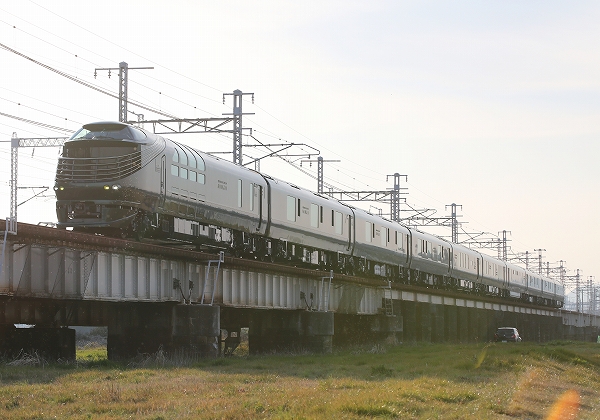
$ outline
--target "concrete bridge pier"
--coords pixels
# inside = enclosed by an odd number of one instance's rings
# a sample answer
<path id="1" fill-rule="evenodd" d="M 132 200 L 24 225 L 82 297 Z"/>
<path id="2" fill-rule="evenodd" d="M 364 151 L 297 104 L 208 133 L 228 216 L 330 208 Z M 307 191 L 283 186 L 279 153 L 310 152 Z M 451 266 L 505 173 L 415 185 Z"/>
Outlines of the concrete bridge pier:
<path id="1" fill-rule="evenodd" d="M 469 342 L 469 325 L 468 308 L 461 306 L 457 308 L 457 341 L 461 343 L 465 343 Z"/>
<path id="2" fill-rule="evenodd" d="M 182 352 L 195 357 L 217 357 L 220 353 L 220 307 L 209 305 L 178 305 L 173 308 L 172 323 L 172 338 L 171 347 L 173 352 Z"/>
<path id="3" fill-rule="evenodd" d="M 334 344 L 341 347 L 355 345 L 368 345 L 385 341 L 391 344 L 396 344 L 402 340 L 402 334 L 403 324 L 401 315 L 386 315 L 382 313 L 374 315 L 341 314 L 335 313 L 335 334 L 333 337 Z"/>
<path id="4" fill-rule="evenodd" d="M 417 307 L 415 302 L 411 301 L 401 301 L 401 311 L 402 317 L 404 321 L 403 336 L 404 341 L 409 343 L 417 341 Z"/>
<path id="5" fill-rule="evenodd" d="M 431 306 L 431 317 L 432 325 L 431 329 L 432 333 L 431 340 L 435 343 L 445 342 L 445 316 L 444 305 L 436 304 Z"/>
<path id="6" fill-rule="evenodd" d="M 417 341 L 424 342 L 432 342 L 432 336 L 431 307 L 434 306 L 427 302 L 416 302 L 417 318 Z"/>
<path id="7" fill-rule="evenodd" d="M 492 340 L 495 330 L 496 329 L 492 330 L 493 326 L 491 323 L 491 311 L 488 309 L 483 309 L 477 309 L 477 332 L 476 341 L 482 343 L 488 342 Z"/>
<path id="8" fill-rule="evenodd" d="M 458 308 L 453 305 L 445 305 L 444 308 L 445 322 L 444 326 L 446 341 L 451 342 L 458 342 Z"/>
<path id="9" fill-rule="evenodd" d="M 479 327 L 478 325 L 480 321 L 479 314 L 479 310 L 474 307 L 467 307 L 468 331 L 468 335 L 467 342 L 472 342 L 478 340 L 479 332 Z"/>
<path id="10" fill-rule="evenodd" d="M 141 354 L 152 354 L 162 350 L 168 355 L 179 354 L 184 354 L 191 357 L 215 357 L 219 355 L 220 320 L 219 316 L 220 310 L 219 306 L 201 305 L 187 305 L 151 304 L 121 304 L 115 305 L 108 318 L 108 341 L 107 346 L 108 358 L 112 360 L 131 358 Z"/>
<path id="11" fill-rule="evenodd" d="M 319 353 L 330 353 L 332 349 L 332 340 L 334 332 L 334 312 L 313 312 L 302 310 L 255 310 L 250 313 L 249 332 L 249 353 L 254 354 L 281 351 L 297 351 L 306 350 Z"/>

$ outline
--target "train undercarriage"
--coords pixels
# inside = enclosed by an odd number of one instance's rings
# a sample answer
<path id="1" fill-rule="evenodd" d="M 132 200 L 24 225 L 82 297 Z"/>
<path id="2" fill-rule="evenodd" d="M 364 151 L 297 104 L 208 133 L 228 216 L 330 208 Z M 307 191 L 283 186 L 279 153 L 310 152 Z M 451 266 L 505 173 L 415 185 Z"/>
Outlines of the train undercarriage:
<path id="1" fill-rule="evenodd" d="M 212 225 L 208 225 L 172 216 L 138 211 L 124 227 L 75 227 L 74 230 L 132 239 L 139 241 L 153 241 L 170 245 L 190 247 L 202 251 L 224 251 L 231 256 L 319 269 L 352 276 L 364 276 L 390 281 L 394 283 L 459 292 L 473 295 L 499 298 L 504 300 L 558 308 L 562 306 L 560 302 L 523 293 L 516 296 L 508 290 L 476 282 L 441 275 L 437 275 L 397 265 L 392 265 L 342 253 L 323 250 L 289 242 Z"/>

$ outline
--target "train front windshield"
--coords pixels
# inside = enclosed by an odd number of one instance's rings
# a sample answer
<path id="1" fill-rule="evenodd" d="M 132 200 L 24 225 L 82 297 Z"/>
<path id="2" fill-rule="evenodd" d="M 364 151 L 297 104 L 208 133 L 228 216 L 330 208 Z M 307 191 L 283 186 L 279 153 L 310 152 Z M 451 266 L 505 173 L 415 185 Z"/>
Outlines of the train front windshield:
<path id="1" fill-rule="evenodd" d="M 132 126 L 121 123 L 94 123 L 85 125 L 72 136 L 68 141 L 105 140 L 123 140 L 138 143 L 147 143 L 149 140 L 145 132 Z"/>
<path id="2" fill-rule="evenodd" d="M 63 158 L 100 158 L 121 156 L 125 156 L 140 151 L 140 144 L 148 144 L 149 139 L 144 131 L 122 123 L 94 123 L 85 125 L 72 136 L 64 145 L 63 154 Z"/>

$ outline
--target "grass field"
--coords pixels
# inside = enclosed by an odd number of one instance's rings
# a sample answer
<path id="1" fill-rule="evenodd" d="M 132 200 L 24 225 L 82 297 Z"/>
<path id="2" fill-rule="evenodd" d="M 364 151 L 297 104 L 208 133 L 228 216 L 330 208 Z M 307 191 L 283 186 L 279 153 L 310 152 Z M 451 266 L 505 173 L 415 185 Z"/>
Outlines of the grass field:
<path id="1" fill-rule="evenodd" d="M 350 349 L 327 355 L 310 355 L 238 356 L 193 362 L 167 358 L 160 353 L 130 362 L 116 363 L 106 360 L 105 348 L 89 348 L 78 351 L 78 362 L 67 364 L 48 364 L 36 357 L 25 357 L 0 364 L 0 419 L 98 418 L 125 418 L 158 419 L 200 418 L 355 419 L 373 418 L 460 419 L 466 418 L 491 419 L 600 418 L 600 345 L 592 343 L 556 342 L 544 345 L 525 343 L 446 345 L 424 344 Z"/>

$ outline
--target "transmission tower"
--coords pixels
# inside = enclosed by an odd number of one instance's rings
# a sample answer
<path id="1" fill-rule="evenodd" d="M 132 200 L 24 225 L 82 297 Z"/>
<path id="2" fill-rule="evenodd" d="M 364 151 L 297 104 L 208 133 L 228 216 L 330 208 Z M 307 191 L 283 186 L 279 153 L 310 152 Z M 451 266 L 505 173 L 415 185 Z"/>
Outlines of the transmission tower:
<path id="1" fill-rule="evenodd" d="M 137 67 L 129 68 L 127 62 L 120 62 L 118 68 L 96 68 L 94 73 L 94 77 L 97 78 L 97 71 L 107 70 L 109 79 L 111 76 L 111 71 L 115 70 L 119 70 L 119 122 L 127 122 L 127 117 L 128 87 L 128 70 L 147 69 L 154 69 L 154 67 Z"/>
<path id="2" fill-rule="evenodd" d="M 580 303 L 581 303 L 580 294 L 580 271 L 578 268 L 575 276 L 576 284 L 576 312 L 580 312 L 581 308 Z"/>
<path id="3" fill-rule="evenodd" d="M 252 99 L 252 103 L 254 103 L 254 93 L 244 93 L 237 89 L 232 93 L 223 93 L 223 103 L 225 103 L 225 96 L 233 95 L 233 114 L 225 113 L 223 115 L 233 115 L 233 162 L 241 166 L 243 161 L 242 152 L 242 115 L 254 115 L 254 113 L 248 113 L 244 114 L 242 111 L 242 97 L 245 95 L 251 95 Z M 249 129 L 251 134 L 253 129 Z"/>
<path id="4" fill-rule="evenodd" d="M 546 251 L 546 249 L 534 249 L 534 251 L 538 252 L 538 272 L 541 276 L 542 274 L 543 268 L 542 257 L 542 253 Z"/>
<path id="5" fill-rule="evenodd" d="M 11 189 L 10 200 L 10 216 L 7 220 L 7 232 L 13 234 L 17 234 L 17 207 L 18 171 L 18 147 L 51 147 L 62 146 L 69 137 L 37 138 L 18 138 L 16 132 L 13 132 L 11 139 L 11 176 L 10 185 Z"/>
<path id="6" fill-rule="evenodd" d="M 502 253 L 501 258 L 503 261 L 507 261 L 507 253 L 508 249 L 507 242 L 508 242 L 507 237 L 507 233 L 511 233 L 511 231 L 504 230 L 498 233 L 503 235 L 499 243 L 499 247 L 500 245 Z"/>
<path id="7" fill-rule="evenodd" d="M 402 220 L 393 218 L 399 216 L 399 202 L 400 198 L 394 199 L 395 195 L 406 194 L 399 191 L 407 188 L 400 188 L 399 183 L 399 178 L 407 175 L 401 175 L 397 174 L 387 176 L 386 181 L 391 176 L 393 176 L 395 181 L 394 188 L 383 191 L 382 190 L 360 191 L 330 191 L 326 193 L 339 201 L 347 201 L 360 202 L 358 201 L 371 202 L 390 203 L 390 219 L 398 221 Z M 394 204 L 394 200 L 397 200 L 395 206 Z"/>
<path id="8" fill-rule="evenodd" d="M 299 163 L 302 165 L 302 163 L 308 163 L 312 166 L 312 162 L 317 162 L 317 192 L 323 195 L 324 177 L 324 168 L 323 164 L 326 162 L 340 162 L 340 160 L 325 160 L 320 156 L 318 156 L 316 161 L 314 160 L 303 160 Z"/>
<path id="9" fill-rule="evenodd" d="M 454 243 L 458 243 L 458 230 L 459 224 L 457 220 L 457 207 L 460 207 L 462 211 L 462 205 L 461 205 L 453 203 L 445 206 L 446 211 L 449 206 L 451 209 L 451 241 Z"/>
<path id="10" fill-rule="evenodd" d="M 392 192 L 391 199 L 391 206 L 390 210 L 391 214 L 391 220 L 398 222 L 402 221 L 400 203 L 400 198 L 401 190 L 407 190 L 407 188 L 400 188 L 400 180 L 402 176 L 407 183 L 407 175 L 400 175 L 399 173 L 395 173 L 392 175 L 386 175 L 386 183 L 389 177 L 394 177 L 394 186 Z"/>

